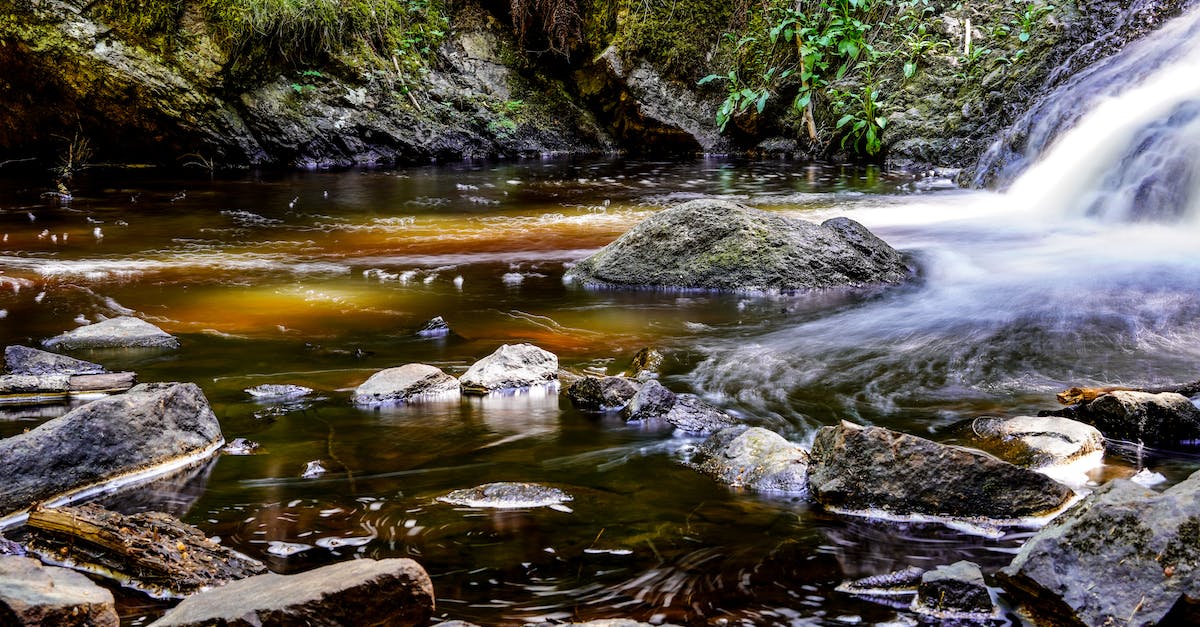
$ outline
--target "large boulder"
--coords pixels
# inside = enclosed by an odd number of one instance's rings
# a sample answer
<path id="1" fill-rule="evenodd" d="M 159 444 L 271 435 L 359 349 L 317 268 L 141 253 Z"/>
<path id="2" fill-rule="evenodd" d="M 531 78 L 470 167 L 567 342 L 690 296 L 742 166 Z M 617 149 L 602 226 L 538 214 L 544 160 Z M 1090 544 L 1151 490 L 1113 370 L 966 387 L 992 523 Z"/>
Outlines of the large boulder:
<path id="1" fill-rule="evenodd" d="M 638 382 L 624 377 L 597 377 L 585 376 L 572 383 L 566 390 L 566 394 L 574 406 L 581 411 L 596 412 L 618 411 L 624 408 L 637 393 L 641 386 Z"/>
<path id="2" fill-rule="evenodd" d="M 138 385 L 124 394 L 93 401 L 27 432 L 0 441 L 0 515 L 0 519 L 16 514 L 41 501 L 69 496 L 82 490 L 135 474 L 149 476 L 157 469 L 167 469 L 214 454 L 224 442 L 218 422 L 200 388 L 191 383 L 154 383 Z"/>
<path id="3" fill-rule="evenodd" d="M 1019 601 L 1043 617 L 1047 624 L 1076 625 L 1117 625 L 1196 624 L 1200 617 L 1200 471 L 1161 494 L 1125 480 L 1117 480 L 1105 485 L 1053 521 L 1025 543 L 1010 565 L 998 574 L 1003 586 Z"/>
<path id="4" fill-rule="evenodd" d="M 597 287 L 645 287 L 791 291 L 904 282 L 910 272 L 900 254 L 857 223 L 841 217 L 819 225 L 721 200 L 694 200 L 658 213 L 639 224 L 603 249 L 573 266 L 564 278 Z"/>
<path id="5" fill-rule="evenodd" d="M 459 394 L 459 381 L 452 376 L 433 366 L 415 363 L 393 368 L 385 369 L 372 375 L 362 384 L 357 387 L 352 395 L 352 402 L 361 405 L 375 405 L 408 402 L 416 399 Z"/>
<path id="6" fill-rule="evenodd" d="M 923 515 L 959 518 L 976 517 L 1011 519 L 1049 514 L 1058 511 L 1070 501 L 1074 494 L 1069 488 L 1043 475 L 1000 460 L 982 452 L 945 445 L 878 427 L 866 427 L 843 421 L 840 425 L 822 427 L 815 436 L 809 469 L 809 486 L 814 498 L 824 506 L 853 511 L 877 510 L 896 515 Z"/>
<path id="7" fill-rule="evenodd" d="M 10 345 L 5 348 L 4 353 L 6 373 L 17 375 L 75 375 L 104 373 L 108 371 L 101 365 L 67 356 L 18 345 Z"/>
<path id="8" fill-rule="evenodd" d="M 37 627 L 53 625 L 57 627 L 117 627 L 120 623 L 111 592 L 95 584 L 84 575 L 65 568 L 48 567 L 31 558 L 3 555 L 0 559 L 0 625 Z"/>
<path id="9" fill-rule="evenodd" d="M 744 487 L 757 490 L 802 493 L 807 490 L 807 470 L 809 459 L 808 452 L 774 432 L 758 427 L 750 427 L 742 425 L 723 429 L 710 436 L 700 447 L 694 460 L 697 467 L 706 474 L 723 483 L 736 487 Z"/>
<path id="10" fill-rule="evenodd" d="M 1109 438 L 1163 446 L 1177 446 L 1183 441 L 1200 439 L 1200 410 L 1185 396 L 1173 392 L 1155 393 L 1122 390 L 1104 394 L 1076 408 L 1072 417 L 1095 426 Z"/>
<path id="11" fill-rule="evenodd" d="M 1008 418 L 987 416 L 970 420 L 970 429 L 975 444 L 1008 462 L 1028 468 L 1043 469 L 1082 461 L 1090 456 L 1098 458 L 1104 452 L 1104 437 L 1095 427 L 1066 418 L 1050 416 L 1039 417 L 1021 416 Z"/>
<path id="12" fill-rule="evenodd" d="M 238 581 L 189 597 L 152 625 L 156 627 L 197 627 L 213 625 L 232 627 L 303 625 L 314 627 L 353 625 L 417 626 L 426 624 L 434 612 L 434 592 L 432 582 L 424 569 L 412 559 L 361 559 L 338 563 L 295 575 L 263 574 Z"/>
<path id="13" fill-rule="evenodd" d="M 503 345 L 490 355 L 475 363 L 458 379 L 463 393 L 482 394 L 509 389 L 517 389 L 546 384 L 556 383 L 558 378 L 558 359 L 554 354 L 529 344 L 518 344 L 514 345 Z"/>
<path id="14" fill-rule="evenodd" d="M 43 341 L 45 347 L 66 350 L 105 348 L 150 348 L 175 349 L 179 347 L 179 340 L 153 325 L 138 318 L 123 316 L 84 326 Z"/>

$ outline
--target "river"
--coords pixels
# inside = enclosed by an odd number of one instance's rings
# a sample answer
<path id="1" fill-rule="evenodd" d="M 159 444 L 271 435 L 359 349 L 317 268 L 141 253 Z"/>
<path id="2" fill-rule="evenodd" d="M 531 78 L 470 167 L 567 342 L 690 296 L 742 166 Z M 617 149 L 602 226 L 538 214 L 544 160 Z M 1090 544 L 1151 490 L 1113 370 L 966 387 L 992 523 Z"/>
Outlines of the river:
<path id="1" fill-rule="evenodd" d="M 1200 350 L 1200 266 L 1194 222 L 1113 224 L 996 193 L 962 191 L 937 178 L 919 179 L 867 168 L 711 159 L 685 162 L 575 161 L 484 162 L 402 170 L 235 174 L 85 171 L 76 178 L 70 204 L 40 197 L 45 180 L 0 179 L 0 341 L 29 344 L 103 316 L 136 314 L 181 337 L 182 349 L 171 353 L 89 352 L 76 355 L 139 373 L 140 381 L 195 381 L 209 396 L 227 439 L 245 437 L 262 445 L 257 456 L 224 455 L 185 478 L 108 498 L 124 511 L 163 507 L 280 572 L 294 572 L 353 557 L 413 556 L 433 576 L 440 616 L 493 625 L 613 616 L 699 625 L 907 623 L 909 612 L 834 592 L 842 579 L 971 558 L 989 571 L 1004 565 L 1032 529 L 1012 529 L 996 538 L 928 526 L 838 517 L 794 497 L 736 491 L 712 482 L 684 464 L 698 440 L 575 411 L 563 396 L 527 394 L 371 410 L 350 406 L 349 391 L 379 369 L 416 361 L 458 374 L 503 343 L 531 342 L 557 354 L 565 370 L 617 374 L 643 346 L 657 346 L 669 356 L 662 381 L 673 390 L 694 392 L 745 419 L 807 445 L 817 427 L 847 419 L 945 440 L 953 422 L 981 415 L 1021 415 L 1055 407 L 1054 392 L 1076 384 L 1158 384 L 1197 379 Z M 585 256 L 665 205 L 707 194 L 814 221 L 848 214 L 912 258 L 918 276 L 905 286 L 857 294 L 828 293 L 799 295 L 589 290 L 562 283 L 564 265 Z M 570 510 L 487 511 L 441 504 L 435 497 L 490 481 L 534 481 L 572 493 Z M 1177 481 L 1200 466 L 1197 455 L 1116 446 L 1094 479 L 1125 476 L 1145 465 Z M 256 403 L 243 389 L 263 383 L 295 383 L 319 390 L 315 399 L 282 404 Z M 14 435 L 66 410 L 56 407 L 0 412 L 0 436 Z M 167 606 L 126 592 L 119 597 L 124 622 L 141 625 Z M 445 339 L 414 336 L 422 323 L 440 314 L 455 332 Z M 299 477 L 313 459 L 329 469 L 317 479 Z M 287 556 L 283 542 L 311 547 Z"/>

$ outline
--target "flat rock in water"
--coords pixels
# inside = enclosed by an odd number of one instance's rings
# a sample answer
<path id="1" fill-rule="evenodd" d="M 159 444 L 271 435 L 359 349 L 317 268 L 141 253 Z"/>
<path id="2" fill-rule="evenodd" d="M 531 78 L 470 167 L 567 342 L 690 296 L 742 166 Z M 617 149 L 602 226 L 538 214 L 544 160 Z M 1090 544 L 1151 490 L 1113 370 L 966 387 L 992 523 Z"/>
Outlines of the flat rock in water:
<path id="1" fill-rule="evenodd" d="M 961 561 L 947 566 L 940 566 L 922 575 L 916 597 L 911 604 L 915 612 L 943 621 L 952 620 L 962 621 L 967 620 L 984 621 L 999 617 L 999 611 L 992 599 L 978 564 L 967 561 Z"/>
<path id="2" fill-rule="evenodd" d="M 32 627 L 118 627 L 120 622 L 111 592 L 97 585 L 82 574 L 63 568 L 44 566 L 36 560 L 24 557 L 4 556 L 0 558 L 0 624 L 15 627 L 25 626 Z"/>
<path id="3" fill-rule="evenodd" d="M 922 578 L 926 571 L 918 567 L 910 566 L 901 570 L 843 582 L 835 590 L 849 594 L 869 596 L 899 596 L 916 595 Z"/>
<path id="4" fill-rule="evenodd" d="M 0 441 L 0 500 L 0 519 L 20 513 L 33 504 L 125 477 L 136 472 L 150 473 L 166 464 L 193 462 L 215 453 L 224 442 L 217 419 L 199 387 L 191 383 L 154 383 L 138 385 L 124 394 L 96 400 L 24 433 Z"/>
<path id="5" fill-rule="evenodd" d="M 447 322 L 440 316 L 438 316 L 426 322 L 416 333 L 417 336 L 426 337 L 442 337 L 450 334 L 451 330 Z"/>
<path id="6" fill-rule="evenodd" d="M 126 516 L 91 503 L 77 507 L 47 508 L 32 511 L 27 524 L 32 536 L 27 548 L 38 556 L 106 577 L 160 598 L 180 598 L 207 588 L 266 572 L 265 565 L 210 540 L 198 529 L 161 512 L 147 512 Z"/>
<path id="7" fill-rule="evenodd" d="M 312 394 L 314 390 L 307 387 L 291 384 L 264 384 L 245 389 L 244 391 L 256 400 L 266 401 L 287 400 L 305 397 Z"/>
<path id="8" fill-rule="evenodd" d="M 498 482 L 481 485 L 473 488 L 456 490 L 436 500 L 450 504 L 480 508 L 508 509 L 542 507 L 554 507 L 573 500 L 571 495 L 559 489 L 531 483 L 513 482 Z"/>
<path id="9" fill-rule="evenodd" d="M 1002 461 L 982 452 L 944 445 L 921 438 L 878 427 L 866 427 L 843 421 L 840 425 L 821 427 L 814 440 L 809 468 L 809 487 L 815 499 L 824 506 L 850 511 L 963 518 L 1012 519 L 1050 514 L 1066 505 L 1075 495 L 1069 488 L 1039 473 Z"/>
<path id="10" fill-rule="evenodd" d="M 1104 437 L 1095 427 L 1070 419 L 1050 416 L 1040 417 L 1021 416 L 1006 418 L 989 416 L 977 418 L 971 421 L 971 431 L 977 444 L 982 448 L 1013 464 L 1029 468 L 1038 469 L 1067 464 L 1078 461 L 1089 455 L 1104 452 Z"/>
<path id="11" fill-rule="evenodd" d="M 1046 624 L 1093 625 L 1200 625 L 1200 471 L 1160 494 L 1126 480 L 1115 480 L 1101 487 L 1027 540 L 1011 563 L 997 575 L 1005 589 Z"/>
<path id="12" fill-rule="evenodd" d="M 790 291 L 900 283 L 907 279 L 910 272 L 900 254 L 855 221 L 838 217 L 819 225 L 725 201 L 705 199 L 692 201 L 660 212 L 642 222 L 603 249 L 573 266 L 564 277 L 594 287 L 650 287 L 764 291 L 769 290 Z"/>
<path id="13" fill-rule="evenodd" d="M 150 348 L 175 349 L 179 347 L 178 339 L 168 334 L 154 325 L 137 318 L 125 316 L 106 320 L 72 330 L 43 341 L 44 347 L 68 350 L 106 348 Z"/>
<path id="14" fill-rule="evenodd" d="M 1177 446 L 1182 442 L 1200 439 L 1200 410 L 1185 396 L 1174 392 L 1152 393 L 1133 391 L 1114 391 L 1098 397 L 1089 403 L 1079 405 L 1071 417 L 1095 426 L 1108 438 L 1165 446 Z"/>
<path id="15" fill-rule="evenodd" d="M 695 462 L 701 471 L 721 482 L 736 487 L 745 487 L 757 490 L 802 493 L 807 492 L 807 479 L 808 453 L 797 445 L 788 441 L 777 433 L 758 427 L 748 427 L 743 425 L 722 429 L 711 436 L 700 446 Z"/>
<path id="16" fill-rule="evenodd" d="M 406 402 L 418 399 L 450 395 L 458 396 L 460 389 L 459 380 L 433 366 L 422 364 L 407 364 L 399 367 L 386 369 L 374 374 L 366 381 L 356 388 L 352 396 L 352 402 L 361 405 L 374 405 Z"/>
<path id="17" fill-rule="evenodd" d="M 622 377 L 596 377 L 586 376 L 577 380 L 567 387 L 566 393 L 573 406 L 582 411 L 597 412 L 618 411 L 625 407 L 637 393 L 641 386 L 638 382 Z"/>
<path id="18" fill-rule="evenodd" d="M 9 345 L 4 352 L 6 373 L 17 375 L 63 375 L 98 374 L 108 372 L 102 365 L 66 356 L 19 345 Z"/>
<path id="19" fill-rule="evenodd" d="M 489 392 L 523 388 L 557 382 L 558 374 L 558 359 L 554 354 L 529 344 L 503 345 L 490 355 L 476 362 L 459 379 L 463 393 L 485 394 Z"/>
<path id="20" fill-rule="evenodd" d="M 427 624 L 434 610 L 434 589 L 428 574 L 418 563 L 410 559 L 357 559 L 330 565 L 294 575 L 264 574 L 238 581 L 189 597 L 151 626 L 156 627 L 206 627 L 212 625 L 235 627 L 300 625 L 311 627 L 339 627 L 353 625 L 419 626 Z"/>

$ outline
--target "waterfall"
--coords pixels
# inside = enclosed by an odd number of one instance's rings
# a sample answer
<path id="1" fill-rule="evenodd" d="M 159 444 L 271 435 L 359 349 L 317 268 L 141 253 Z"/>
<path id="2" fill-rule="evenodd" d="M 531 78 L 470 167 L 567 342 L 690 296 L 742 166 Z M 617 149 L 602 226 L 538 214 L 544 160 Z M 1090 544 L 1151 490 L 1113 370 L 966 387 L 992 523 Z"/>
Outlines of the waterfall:
<path id="1" fill-rule="evenodd" d="M 977 186 L 993 178 L 1001 187 L 1008 186 L 1008 202 L 1038 212 L 1111 221 L 1177 221 L 1200 222 L 1200 9 L 1195 9 L 1167 23 L 1162 29 L 1081 71 L 1075 78 L 1046 95 L 989 148 L 977 166 Z"/>

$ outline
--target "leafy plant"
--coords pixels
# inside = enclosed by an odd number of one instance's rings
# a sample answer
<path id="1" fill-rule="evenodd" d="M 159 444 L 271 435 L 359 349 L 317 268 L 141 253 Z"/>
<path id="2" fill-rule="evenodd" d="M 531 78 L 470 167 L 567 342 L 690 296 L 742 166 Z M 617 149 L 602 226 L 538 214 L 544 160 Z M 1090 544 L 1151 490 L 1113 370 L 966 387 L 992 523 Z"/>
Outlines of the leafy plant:
<path id="1" fill-rule="evenodd" d="M 905 78 L 912 78 L 915 74 L 922 59 L 929 54 L 948 52 L 950 47 L 948 42 L 938 39 L 929 33 L 925 24 L 921 23 L 917 25 L 913 31 L 906 33 L 902 36 L 906 54 L 906 58 L 902 70 Z"/>
<path id="2" fill-rule="evenodd" d="M 842 132 L 841 147 L 858 150 L 872 156 L 879 154 L 882 149 L 882 135 L 887 125 L 887 118 L 880 113 L 881 102 L 878 89 L 873 85 L 866 85 L 859 91 L 844 92 L 831 89 L 831 96 L 834 101 L 834 108 L 843 113 L 834 127 Z"/>

